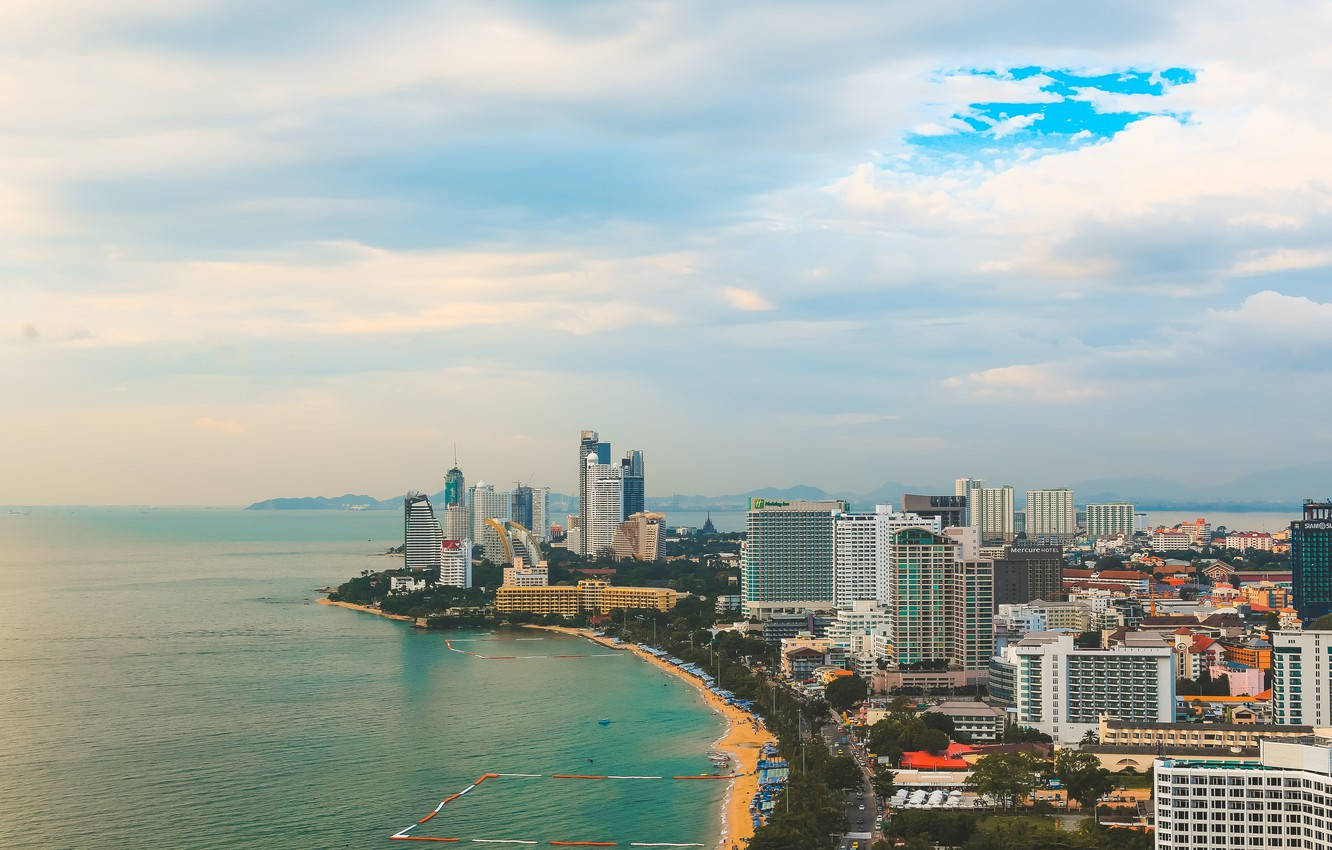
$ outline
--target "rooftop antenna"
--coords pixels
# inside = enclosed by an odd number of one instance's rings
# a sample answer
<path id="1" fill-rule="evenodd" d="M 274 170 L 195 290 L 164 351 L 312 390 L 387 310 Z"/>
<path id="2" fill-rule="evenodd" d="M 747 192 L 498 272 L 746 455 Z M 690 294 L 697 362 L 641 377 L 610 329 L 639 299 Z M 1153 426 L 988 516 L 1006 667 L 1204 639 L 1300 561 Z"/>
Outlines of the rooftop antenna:
<path id="1" fill-rule="evenodd" d="M 453 464 L 456 469 L 457 466 L 457 457 L 456 440 L 453 444 Z"/>

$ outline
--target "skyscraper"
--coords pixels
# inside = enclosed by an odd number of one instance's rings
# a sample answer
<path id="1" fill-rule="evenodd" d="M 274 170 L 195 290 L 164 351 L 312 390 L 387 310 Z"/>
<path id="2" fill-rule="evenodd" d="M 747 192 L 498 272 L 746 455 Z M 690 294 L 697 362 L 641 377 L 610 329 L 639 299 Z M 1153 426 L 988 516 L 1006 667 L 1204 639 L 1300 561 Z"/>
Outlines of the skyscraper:
<path id="1" fill-rule="evenodd" d="M 610 444 L 601 442 L 598 433 L 593 430 L 582 430 L 580 434 L 578 464 L 580 526 L 581 530 L 579 550 L 580 554 L 588 555 L 590 551 L 587 531 L 588 527 L 588 518 L 587 459 L 589 454 L 595 455 L 597 463 L 608 464 L 610 459 Z"/>
<path id="2" fill-rule="evenodd" d="M 950 643 L 947 625 L 948 579 L 954 565 L 957 545 L 952 539 L 919 527 L 908 527 L 891 533 L 888 542 L 888 579 L 892 601 L 888 607 L 891 633 L 893 639 L 890 662 L 899 666 L 930 662 L 946 662 L 950 654 Z"/>
<path id="3" fill-rule="evenodd" d="M 1067 488 L 1027 490 L 1025 534 L 1029 538 L 1054 538 L 1062 540 L 1071 539 L 1077 535 L 1076 511 L 1073 491 Z"/>
<path id="4" fill-rule="evenodd" d="M 443 532 L 434 514 L 430 501 L 425 494 L 413 492 L 404 497 L 404 567 L 409 570 L 429 571 L 437 576 L 441 567 Z"/>
<path id="5" fill-rule="evenodd" d="M 443 533 L 446 540 L 460 541 L 471 538 L 472 524 L 467 505 L 465 481 L 463 473 L 456 464 L 446 472 L 445 478 L 443 512 Z"/>
<path id="6" fill-rule="evenodd" d="M 531 487 L 519 484 L 511 493 L 511 518 L 530 531 L 532 527 L 533 515 L 533 491 Z"/>
<path id="7" fill-rule="evenodd" d="M 643 454 L 641 450 L 629 450 L 621 461 L 621 473 L 624 497 L 623 502 L 624 520 L 635 514 L 644 512 L 645 490 Z"/>
<path id="8" fill-rule="evenodd" d="M 1301 618 L 1310 620 L 1332 612 L 1332 502 L 1316 502 L 1307 499 L 1303 506 L 1303 519 L 1291 522 L 1291 557 L 1294 604 Z"/>
<path id="9" fill-rule="evenodd" d="M 619 464 L 600 463 L 598 453 L 590 451 L 585 459 L 584 478 L 587 499 L 582 511 L 583 516 L 581 538 L 586 554 L 595 556 L 613 549 L 614 535 L 623 520 L 623 482 Z"/>
<path id="10" fill-rule="evenodd" d="M 546 543 L 550 541 L 549 487 L 532 487 L 532 509 L 531 518 L 532 526 L 529 530 L 536 539 Z"/>
<path id="11" fill-rule="evenodd" d="M 747 534 L 741 551 L 741 584 L 742 610 L 746 615 L 765 616 L 782 611 L 828 610 L 834 607 L 833 584 L 834 562 L 834 513 L 847 511 L 847 503 L 840 500 L 812 501 L 792 501 L 751 498 L 746 521 Z"/>
<path id="12" fill-rule="evenodd" d="M 985 678 L 994 650 L 993 603 L 993 562 L 986 560 L 957 558 L 948 569 L 946 576 L 946 612 L 950 663 L 963 670 L 966 681 L 975 682 Z"/>
<path id="13" fill-rule="evenodd" d="M 444 507 L 463 504 L 465 489 L 465 480 L 462 472 L 456 465 L 447 471 L 445 479 L 444 494 Z"/>

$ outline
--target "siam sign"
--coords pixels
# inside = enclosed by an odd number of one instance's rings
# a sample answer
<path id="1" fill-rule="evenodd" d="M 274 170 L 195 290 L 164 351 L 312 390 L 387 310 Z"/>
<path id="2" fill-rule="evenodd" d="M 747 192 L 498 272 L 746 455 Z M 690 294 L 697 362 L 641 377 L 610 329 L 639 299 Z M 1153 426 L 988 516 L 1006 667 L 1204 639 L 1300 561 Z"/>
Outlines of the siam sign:
<path id="1" fill-rule="evenodd" d="M 1313 530 L 1317 530 L 1321 531 L 1328 530 L 1332 530 L 1332 521 L 1305 521 L 1299 524 L 1301 529 L 1306 531 Z"/>

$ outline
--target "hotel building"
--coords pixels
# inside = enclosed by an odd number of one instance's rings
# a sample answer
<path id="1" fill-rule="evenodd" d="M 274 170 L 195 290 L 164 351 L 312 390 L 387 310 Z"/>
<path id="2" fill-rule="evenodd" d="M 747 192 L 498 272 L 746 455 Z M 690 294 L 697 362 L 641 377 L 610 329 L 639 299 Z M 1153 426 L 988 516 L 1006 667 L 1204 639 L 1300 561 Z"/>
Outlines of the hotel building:
<path id="1" fill-rule="evenodd" d="M 410 493 L 404 499 L 404 565 L 407 570 L 438 572 L 441 565 L 443 534 L 442 529 L 434 514 L 429 498 L 423 493 Z"/>
<path id="2" fill-rule="evenodd" d="M 576 586 L 501 586 L 496 593 L 496 609 L 500 612 L 526 612 L 543 615 L 554 614 L 569 617 L 582 613 L 609 614 L 617 610 L 647 609 L 670 611 L 684 594 L 665 588 L 631 587 L 613 586 L 604 581 L 588 579 L 579 581 Z"/>
<path id="3" fill-rule="evenodd" d="M 1056 743 L 1076 743 L 1089 731 L 1095 730 L 1102 714 L 1134 722 L 1170 722 L 1174 720 L 1175 680 L 1173 649 L 1155 636 L 1144 636 L 1141 640 L 1128 636 L 1124 645 L 1111 650 L 1077 648 L 1072 634 L 1049 632 L 1033 633 L 1009 648 L 1017 668 L 1016 706 L 1018 722 L 1050 735 Z"/>
<path id="4" fill-rule="evenodd" d="M 741 554 L 741 581 L 742 611 L 747 616 L 765 617 L 775 612 L 801 612 L 807 610 L 830 610 L 834 608 L 834 573 L 835 547 L 834 514 L 847 512 L 847 503 L 840 500 L 812 501 L 794 501 L 751 498 L 746 521 L 746 535 Z"/>
<path id="5" fill-rule="evenodd" d="M 1332 502 L 1321 503 L 1306 501 L 1303 507 L 1303 519 L 1291 522 L 1291 557 L 1294 599 L 1294 605 L 1302 619 L 1311 620 L 1332 612 Z"/>

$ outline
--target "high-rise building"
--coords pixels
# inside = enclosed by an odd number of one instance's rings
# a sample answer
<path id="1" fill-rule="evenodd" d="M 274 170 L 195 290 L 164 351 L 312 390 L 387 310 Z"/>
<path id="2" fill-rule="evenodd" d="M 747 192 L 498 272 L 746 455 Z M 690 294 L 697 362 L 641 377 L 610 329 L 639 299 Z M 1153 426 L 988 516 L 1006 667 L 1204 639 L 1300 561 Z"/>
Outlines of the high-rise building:
<path id="1" fill-rule="evenodd" d="M 643 453 L 639 450 L 629 450 L 621 461 L 621 477 L 623 481 L 623 519 L 627 519 L 634 514 L 643 512 L 645 508 L 645 486 Z"/>
<path id="2" fill-rule="evenodd" d="M 854 602 L 864 600 L 876 600 L 878 579 L 877 568 L 879 561 L 878 557 L 877 534 L 878 522 L 875 514 L 839 513 L 834 515 L 834 600 L 838 609 L 851 608 Z"/>
<path id="3" fill-rule="evenodd" d="M 1066 488 L 1028 490 L 1025 511 L 1025 533 L 1028 538 L 1070 540 L 1077 535 L 1077 513 L 1075 508 L 1073 490 Z"/>
<path id="4" fill-rule="evenodd" d="M 612 549 L 616 558 L 646 561 L 656 561 L 660 556 L 664 534 L 665 514 L 641 511 L 632 515 L 619 526 L 614 535 L 612 543 Z"/>
<path id="5" fill-rule="evenodd" d="M 936 534 L 942 534 L 941 520 L 939 516 L 923 516 L 906 512 L 894 512 L 891 505 L 877 505 L 875 510 L 876 530 L 876 587 L 875 598 L 881 606 L 889 607 L 894 603 L 892 577 L 889 566 L 892 538 L 896 532 L 909 528 L 921 529 Z"/>
<path id="6" fill-rule="evenodd" d="M 967 494 L 968 525 L 979 527 L 982 543 L 1009 542 L 1014 538 L 1013 488 L 1009 484 L 1001 487 L 991 488 L 973 485 Z"/>
<path id="7" fill-rule="evenodd" d="M 581 539 L 587 554 L 591 556 L 612 552 L 615 533 L 623 520 L 623 482 L 620 465 L 600 462 L 598 453 L 590 452 L 585 459 L 584 475 L 587 498 L 583 512 Z"/>
<path id="8" fill-rule="evenodd" d="M 1149 518 L 1147 512 L 1137 512 L 1135 511 L 1133 515 L 1133 533 L 1146 533 L 1150 531 Z"/>
<path id="9" fill-rule="evenodd" d="M 974 512 L 977 508 L 972 499 L 972 491 L 982 489 L 986 486 L 984 480 L 965 477 L 955 479 L 955 497 L 965 499 L 966 513 L 962 525 L 978 525 L 978 518 Z"/>
<path id="10" fill-rule="evenodd" d="M 1303 519 L 1291 522 L 1291 559 L 1294 605 L 1302 619 L 1311 620 L 1332 612 L 1332 501 L 1320 502 L 1306 500 L 1303 506 Z"/>
<path id="11" fill-rule="evenodd" d="M 578 552 L 584 555 L 588 555 L 586 530 L 587 526 L 587 510 L 588 498 L 586 472 L 588 454 L 595 455 L 599 463 L 609 463 L 610 444 L 600 442 L 598 433 L 593 430 L 582 430 L 580 434 L 578 464 L 580 527 L 583 531 L 580 535 Z"/>
<path id="12" fill-rule="evenodd" d="M 951 539 L 920 527 L 909 527 L 889 533 L 887 569 L 891 603 L 888 607 L 893 642 L 889 662 L 900 667 L 925 663 L 946 663 L 951 651 L 947 615 L 950 598 L 949 578 L 955 563 L 957 544 Z"/>
<path id="13" fill-rule="evenodd" d="M 995 650 L 993 614 L 993 563 L 987 560 L 971 559 L 956 559 L 946 572 L 946 609 L 950 664 L 965 671 L 967 681 L 978 682 L 985 678 Z"/>
<path id="14" fill-rule="evenodd" d="M 531 534 L 537 539 L 544 542 L 550 542 L 550 528 L 549 497 L 550 491 L 549 487 L 532 487 L 532 508 L 531 519 L 532 525 L 530 529 Z"/>
<path id="15" fill-rule="evenodd" d="M 1087 504 L 1085 514 L 1086 537 L 1093 539 L 1114 537 L 1120 535 L 1131 536 L 1135 530 L 1135 512 L 1133 503 L 1117 503 Z"/>
<path id="16" fill-rule="evenodd" d="M 467 539 L 461 540 L 444 539 L 442 543 L 442 553 L 439 583 L 443 585 L 466 588 L 472 587 L 472 574 L 471 541 Z"/>
<path id="17" fill-rule="evenodd" d="M 936 495 L 902 494 L 901 512 L 914 514 L 924 517 L 938 517 L 941 527 L 955 526 L 959 527 L 968 525 L 966 494 L 953 495 Z"/>
<path id="18" fill-rule="evenodd" d="M 994 603 L 996 607 L 1001 604 L 1021 604 L 1034 600 L 1055 601 L 1064 599 L 1062 584 L 1063 546 L 1057 542 L 1018 540 L 1004 547 L 1003 556 L 994 560 Z"/>
<path id="19" fill-rule="evenodd" d="M 446 508 L 450 506 L 463 504 L 465 489 L 465 480 L 462 472 L 456 465 L 447 471 L 445 478 L 444 495 L 443 503 Z"/>
<path id="20" fill-rule="evenodd" d="M 497 529 L 489 520 L 496 520 L 501 525 L 511 519 L 512 501 L 511 493 L 507 491 L 498 491 L 489 483 L 481 481 L 469 489 L 472 512 L 472 540 L 482 546 L 485 558 L 496 564 L 505 563 L 508 549 L 502 528 Z"/>
<path id="21" fill-rule="evenodd" d="M 840 500 L 812 501 L 794 501 L 751 498 L 746 521 L 746 535 L 741 554 L 741 582 L 742 610 L 746 616 L 767 616 L 775 612 L 802 612 L 806 610 L 831 610 L 834 606 L 833 583 L 835 552 L 834 513 L 848 511 L 847 503 Z"/>
<path id="22" fill-rule="evenodd" d="M 532 527 L 533 501 L 533 493 L 531 487 L 518 484 L 511 493 L 511 517 L 513 521 L 517 522 L 530 531 Z"/>
<path id="23" fill-rule="evenodd" d="M 1075 645 L 1074 635 L 1061 632 L 1037 632 L 1006 648 L 1017 664 L 1017 722 L 1052 736 L 1056 744 L 1078 743 L 1088 731 L 1096 730 L 1101 714 L 1125 721 L 1170 723 L 1175 717 L 1175 655 L 1173 649 L 1155 633 L 1130 633 L 1116 649 L 1082 648 Z"/>
<path id="24" fill-rule="evenodd" d="M 1154 761 L 1155 850 L 1209 850 L 1213 848 L 1300 848 L 1304 850 L 1332 850 L 1332 751 L 1326 738 L 1303 741 L 1259 740 L 1259 761 L 1246 763 L 1222 755 L 1215 758 L 1161 758 Z"/>
<path id="25" fill-rule="evenodd" d="M 409 570 L 439 573 L 441 564 L 443 535 L 440 524 L 435 517 L 429 498 L 424 493 L 409 493 L 404 499 L 404 567 Z"/>
<path id="26" fill-rule="evenodd" d="M 1272 709 L 1274 723 L 1332 728 L 1332 630 L 1283 631 L 1272 633 Z"/>

